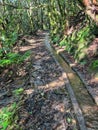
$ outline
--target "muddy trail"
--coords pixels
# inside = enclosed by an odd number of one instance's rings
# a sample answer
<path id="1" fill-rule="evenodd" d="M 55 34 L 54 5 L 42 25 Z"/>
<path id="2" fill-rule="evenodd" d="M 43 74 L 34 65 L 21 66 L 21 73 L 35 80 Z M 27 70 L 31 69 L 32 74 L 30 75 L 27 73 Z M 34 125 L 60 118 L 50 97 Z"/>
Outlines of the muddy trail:
<path id="1" fill-rule="evenodd" d="M 13 102 L 19 102 L 21 99 L 21 105 L 17 112 L 18 118 L 16 124 L 18 124 L 18 127 L 11 128 L 14 130 L 87 130 L 98 130 L 98 108 L 90 96 L 87 91 L 83 86 L 80 80 L 76 77 L 75 76 L 67 66 L 65 66 L 65 63 L 59 64 L 60 62 L 64 62 L 64 61 L 57 57 L 54 52 L 53 53 L 50 49 L 49 43 L 47 46 L 47 33 L 43 32 L 39 32 L 37 37 L 32 37 L 34 36 L 26 37 L 25 38 L 25 43 L 22 44 L 20 48 L 20 52 L 23 53 L 28 50 L 31 50 L 32 52 L 30 59 L 23 65 L 19 71 L 21 76 L 15 79 L 15 80 L 4 84 L 4 83 L 1 84 L 2 88 L 2 90 L 0 90 L 0 109 L 5 106 L 7 106 Z M 23 88 L 23 92 L 20 98 L 19 97 L 14 97 L 12 92 L 11 94 L 10 91 L 13 91 L 18 88 Z M 70 71 L 69 75 L 66 73 Z M 6 129 L 9 130 L 9 127 Z M 80 87 L 80 89 L 77 88 Z"/>

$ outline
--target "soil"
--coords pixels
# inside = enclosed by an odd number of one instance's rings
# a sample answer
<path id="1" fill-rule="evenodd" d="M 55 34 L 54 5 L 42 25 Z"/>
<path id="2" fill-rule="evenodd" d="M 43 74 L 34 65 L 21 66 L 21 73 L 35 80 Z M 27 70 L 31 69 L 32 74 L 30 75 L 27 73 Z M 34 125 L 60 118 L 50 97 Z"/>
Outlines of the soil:
<path id="1" fill-rule="evenodd" d="M 15 51 L 23 55 L 26 51 L 30 50 L 32 52 L 30 58 L 26 60 L 23 64 L 14 67 L 14 71 L 15 73 L 15 70 L 17 75 L 11 75 L 12 70 L 10 71 L 6 69 L 3 73 L 0 74 L 0 106 L 0 110 L 1 112 L 2 108 L 7 107 L 11 104 L 15 102 L 17 103 L 21 100 L 22 104 L 18 110 L 17 114 L 18 118 L 15 122 L 18 127 L 14 127 L 13 130 L 20 130 L 18 129 L 27 130 L 79 130 L 79 125 L 77 121 L 73 107 L 70 98 L 69 94 L 67 90 L 65 82 L 63 76 L 63 71 L 59 64 L 58 65 L 52 54 L 49 52 L 44 43 L 45 41 L 45 33 L 39 31 L 37 35 L 38 36 L 23 36 L 19 41 L 19 46 L 15 48 Z M 86 81 L 91 84 L 89 85 L 95 85 L 90 82 L 92 78 L 90 74 L 89 75 L 87 70 L 88 70 L 87 66 L 83 65 L 75 64 L 75 62 L 72 56 L 71 56 L 65 51 L 64 50 L 64 55 L 69 59 L 72 64 L 74 64 L 78 71 L 84 75 L 86 79 Z M 19 88 L 23 88 L 23 90 L 22 97 L 20 98 L 14 95 L 13 91 Z M 88 126 L 88 130 L 92 130 L 94 129 L 90 129 L 90 126 Z M 94 87 L 94 90 L 96 87 L 96 93 L 97 91 L 97 86 Z M 9 130 L 11 126 L 9 126 L 7 130 Z M 6 77 L 7 74 L 11 76 Z"/>
<path id="2" fill-rule="evenodd" d="M 13 127 L 13 130 L 20 130 L 18 129 L 27 130 L 77 130 L 79 129 L 78 125 L 70 99 L 69 95 L 65 86 L 65 83 L 63 77 L 63 73 L 61 68 L 56 62 L 52 55 L 46 48 L 44 44 L 43 45 L 45 38 L 44 40 L 45 34 L 43 33 L 42 35 L 39 31 L 38 36 L 34 37 L 35 36 L 26 36 L 23 38 L 25 42 L 21 42 L 19 49 L 18 47 L 19 53 L 21 53 L 22 54 L 28 50 L 32 50 L 32 54 L 30 58 L 21 65 L 19 66 L 17 71 L 18 75 L 18 76 L 12 78 L 13 80 L 10 78 L 6 80 L 2 74 L 0 75 L 3 77 L 0 83 L 1 83 L 0 96 L 0 110 L 1 112 L 2 108 L 6 107 L 13 103 L 14 102 L 19 102 L 20 99 L 23 102 L 21 106 L 18 111 L 18 120 L 16 120 L 16 124 L 18 125 L 18 128 Z M 23 94 L 21 99 L 17 98 L 13 95 L 13 91 L 19 88 L 23 88 L 24 90 Z M 10 129 L 10 126 L 7 128 Z"/>

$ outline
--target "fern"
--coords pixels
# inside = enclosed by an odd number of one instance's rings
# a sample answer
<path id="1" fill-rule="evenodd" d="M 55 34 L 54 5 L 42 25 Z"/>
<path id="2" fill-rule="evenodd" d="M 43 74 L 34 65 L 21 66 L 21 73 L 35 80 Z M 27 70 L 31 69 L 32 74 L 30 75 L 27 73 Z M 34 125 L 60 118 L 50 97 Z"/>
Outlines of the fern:
<path id="1" fill-rule="evenodd" d="M 98 60 L 96 60 L 91 63 L 91 68 L 94 69 L 98 69 Z"/>
<path id="2" fill-rule="evenodd" d="M 0 114 L 0 124 L 1 130 L 6 130 L 7 128 L 11 123 L 15 113 L 15 110 L 17 107 L 16 103 L 14 103 L 9 107 L 7 107 L 3 108 Z"/>
<path id="3" fill-rule="evenodd" d="M 31 53 L 31 51 L 29 51 L 25 52 L 25 53 L 22 57 L 20 54 L 16 53 L 11 53 L 11 52 L 5 55 L 7 56 L 3 57 L 4 58 L 0 60 L 0 66 L 3 67 L 14 64 L 19 64 L 23 62 L 23 61 L 29 57 L 30 57 Z"/>

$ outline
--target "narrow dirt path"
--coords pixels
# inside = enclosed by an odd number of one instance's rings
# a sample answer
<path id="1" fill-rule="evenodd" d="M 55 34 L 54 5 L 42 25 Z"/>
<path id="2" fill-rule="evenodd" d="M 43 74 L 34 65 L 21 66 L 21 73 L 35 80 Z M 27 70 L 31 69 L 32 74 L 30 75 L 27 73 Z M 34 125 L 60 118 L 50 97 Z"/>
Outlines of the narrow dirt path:
<path id="1" fill-rule="evenodd" d="M 19 113 L 20 117 L 19 124 L 21 129 L 22 128 L 24 130 L 79 130 L 75 116 L 69 96 L 65 86 L 64 78 L 63 77 L 63 73 L 61 67 L 57 64 L 55 60 L 49 51 L 46 49 L 45 44 L 43 44 L 45 36 L 45 34 L 42 34 L 37 40 L 36 38 L 36 43 L 31 40 L 32 51 L 31 66 L 29 70 L 29 81 L 25 91 L 26 93 L 27 98 L 24 104 Z M 22 47 L 21 50 L 23 49 Z"/>
<path id="2" fill-rule="evenodd" d="M 20 75 L 19 77 L 15 77 L 13 81 L 8 80 L 7 82 L 2 81 L 0 84 L 2 89 L 0 91 L 0 111 L 1 111 L 3 107 L 7 107 L 11 105 L 12 103 L 16 102 L 16 104 L 21 102 L 21 104 L 18 110 L 18 116 L 16 110 L 15 118 L 13 122 L 14 126 L 13 124 L 12 130 L 67 130 L 97 130 L 98 128 L 98 111 L 97 113 L 98 108 L 94 103 L 92 99 L 86 90 L 82 87 L 80 86 L 82 85 L 80 80 L 73 74 L 72 73 L 71 68 L 68 68 L 62 58 L 60 58 L 52 51 L 48 51 L 51 49 L 49 44 L 46 43 L 49 41 L 47 33 L 41 32 L 39 32 L 37 37 L 31 36 L 26 36 L 23 38 L 23 42 L 21 42 L 20 47 L 20 53 L 23 53 L 29 50 L 31 50 L 31 57 L 21 65 L 21 69 L 20 66 L 18 72 L 19 70 Z M 21 93 L 21 96 L 16 94 L 16 97 L 15 94 L 15 90 L 17 93 L 17 89 L 23 89 L 23 93 Z M 8 130 L 10 129 L 10 124 L 7 129 Z M 1 129 L 3 127 L 1 126 L 0 126 Z M 76 99 L 75 97 L 76 94 Z"/>

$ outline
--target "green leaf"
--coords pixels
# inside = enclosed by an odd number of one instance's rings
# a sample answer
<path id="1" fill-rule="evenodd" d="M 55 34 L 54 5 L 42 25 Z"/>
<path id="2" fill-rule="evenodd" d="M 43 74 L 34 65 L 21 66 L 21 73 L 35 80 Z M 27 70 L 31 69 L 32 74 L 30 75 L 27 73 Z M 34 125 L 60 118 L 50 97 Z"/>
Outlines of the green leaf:
<path id="1" fill-rule="evenodd" d="M 2 125 L 3 125 L 3 129 L 1 130 L 6 130 L 7 126 L 8 128 L 9 122 L 5 121 L 4 121 Z"/>
<path id="2" fill-rule="evenodd" d="M 19 95 L 23 93 L 24 89 L 22 88 L 20 88 L 15 90 L 12 92 L 16 95 Z"/>
<path id="3" fill-rule="evenodd" d="M 70 123 L 72 122 L 72 119 L 71 118 L 67 118 L 67 122 Z"/>

